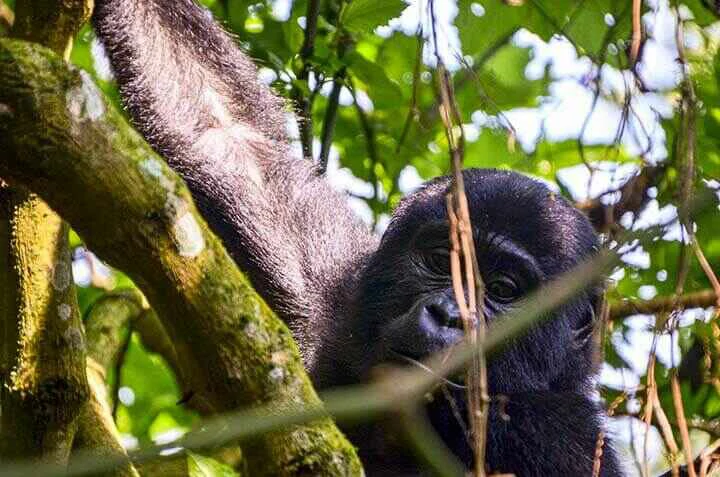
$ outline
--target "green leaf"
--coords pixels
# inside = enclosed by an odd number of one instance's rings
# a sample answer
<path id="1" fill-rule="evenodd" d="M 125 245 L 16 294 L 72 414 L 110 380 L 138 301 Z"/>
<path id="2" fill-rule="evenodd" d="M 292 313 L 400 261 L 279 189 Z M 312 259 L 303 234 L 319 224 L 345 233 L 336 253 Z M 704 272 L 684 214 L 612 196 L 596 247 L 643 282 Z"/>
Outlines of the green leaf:
<path id="1" fill-rule="evenodd" d="M 214 459 L 207 457 L 188 451 L 187 453 L 188 473 L 190 477 L 236 477 L 240 475 L 230 467 L 217 461 Z"/>
<path id="2" fill-rule="evenodd" d="M 475 110 L 480 109 L 493 113 L 518 107 L 525 107 L 536 106 L 538 98 L 545 93 L 546 80 L 528 80 L 525 75 L 525 70 L 530 58 L 530 50 L 512 45 L 506 45 L 498 50 L 492 57 L 488 58 L 481 64 L 471 66 L 474 71 L 463 70 L 456 75 L 455 83 L 456 87 L 456 96 L 462 111 L 467 118 Z"/>
<path id="3" fill-rule="evenodd" d="M 142 443 L 150 443 L 154 434 L 168 428 L 168 422 L 172 422 L 172 427 L 180 427 L 188 430 L 197 418 L 195 414 L 177 403 L 182 399 L 182 394 L 171 370 L 160 356 L 145 350 L 137 334 L 132 335 L 125 358 L 120 377 L 120 385 L 132 389 L 134 396 L 133 403 L 120 404 L 118 411 L 118 427 L 120 432 L 134 435 Z M 165 413 L 162 419 L 157 418 Z"/>
<path id="4" fill-rule="evenodd" d="M 528 169 L 532 164 L 531 159 L 526 156 L 517 146 L 513 146 L 512 142 L 505 131 L 483 128 L 477 140 L 466 144 L 465 155 L 465 167 L 512 169 Z"/>
<path id="5" fill-rule="evenodd" d="M 350 68 L 352 75 L 363 82 L 367 87 L 367 92 L 377 108 L 392 107 L 397 105 L 398 99 L 402 98 L 402 92 L 398 84 L 389 79 L 383 68 L 376 63 L 368 60 L 361 55 L 356 53 L 351 53 L 347 55 L 346 60 Z"/>
<path id="6" fill-rule="evenodd" d="M 702 0 L 683 0 L 681 3 L 689 8 L 693 14 L 694 20 L 699 26 L 707 26 L 719 20 L 720 20 L 720 11 L 715 6 L 711 7 L 710 5 L 716 4 L 716 2 L 710 2 Z M 713 12 L 712 8 L 717 10 Z"/>
<path id="7" fill-rule="evenodd" d="M 376 27 L 386 23 L 391 19 L 398 16 L 407 5 L 401 0 L 353 0 L 343 11 L 341 19 L 341 24 L 348 30 L 359 33 L 366 33 L 370 32 Z"/>
<path id="8" fill-rule="evenodd" d="M 547 41 L 555 34 L 561 34 L 569 38 L 582 54 L 587 54 L 594 57 L 604 57 L 605 47 L 611 43 L 628 38 L 631 28 L 630 2 L 619 0 L 599 0 L 579 2 L 572 0 L 540 0 L 526 1 L 520 6 L 511 6 L 499 0 L 482 1 L 472 0 L 460 0 L 458 3 L 459 13 L 456 21 L 464 51 L 476 58 L 480 58 L 508 40 L 513 33 L 521 28 L 529 30 Z"/>

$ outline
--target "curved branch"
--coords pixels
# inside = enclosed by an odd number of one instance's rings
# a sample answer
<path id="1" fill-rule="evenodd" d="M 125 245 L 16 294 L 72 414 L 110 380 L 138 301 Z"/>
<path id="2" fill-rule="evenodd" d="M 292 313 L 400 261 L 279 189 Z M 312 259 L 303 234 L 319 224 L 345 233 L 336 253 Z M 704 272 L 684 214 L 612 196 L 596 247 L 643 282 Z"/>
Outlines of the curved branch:
<path id="1" fill-rule="evenodd" d="M 0 177 L 22 183 L 36 191 L 67 219 L 95 252 L 107 262 L 126 272 L 145 293 L 174 343 L 182 367 L 194 394 L 206 400 L 219 412 L 263 402 L 271 403 L 276 412 L 303 406 L 320 406 L 289 330 L 260 299 L 195 208 L 187 187 L 104 99 L 87 75 L 70 69 L 58 57 L 42 47 L 16 41 L 0 40 L 0 147 Z M 328 418 L 259 437 L 246 447 L 249 468 L 272 475 L 356 475 L 362 471 L 354 449 Z"/>
<path id="2" fill-rule="evenodd" d="M 79 417 L 78 431 L 73 445 L 76 450 L 81 449 L 89 455 L 110 459 L 127 460 L 127 454 L 120 442 L 118 432 L 114 422 L 107 394 L 106 377 L 109 368 L 113 367 L 123 346 L 125 340 L 129 338 L 129 324 L 143 311 L 140 302 L 134 294 L 126 293 L 113 293 L 102 297 L 94 304 L 88 313 L 85 322 L 88 356 L 87 374 L 91 392 L 90 399 L 85 404 Z M 106 474 L 110 477 L 136 477 L 140 475 L 130 462 Z"/>
<path id="3" fill-rule="evenodd" d="M 705 308 L 715 306 L 718 299 L 713 289 L 710 289 L 684 294 L 677 297 L 673 296 L 662 296 L 654 298 L 650 300 L 628 300 L 616 303 L 610 306 L 609 317 L 610 320 L 618 320 L 633 314 L 652 314 L 670 311 L 676 308 Z"/>

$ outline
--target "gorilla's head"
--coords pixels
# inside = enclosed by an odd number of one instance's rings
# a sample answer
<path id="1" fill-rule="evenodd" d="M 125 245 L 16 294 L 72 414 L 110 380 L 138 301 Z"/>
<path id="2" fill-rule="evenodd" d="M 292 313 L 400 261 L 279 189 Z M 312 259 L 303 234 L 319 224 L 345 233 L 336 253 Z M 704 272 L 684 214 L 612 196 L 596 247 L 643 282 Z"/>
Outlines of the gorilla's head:
<path id="1" fill-rule="evenodd" d="M 420 360 L 462 339 L 463 332 L 451 282 L 449 258 L 449 233 L 446 206 L 446 195 L 452 182 L 447 176 L 430 182 L 400 203 L 377 251 L 364 272 L 358 317 L 367 325 L 367 342 L 375 348 L 367 355 L 366 367 L 399 356 Z M 543 283 L 570 269 L 597 250 L 597 238 L 587 218 L 540 182 L 513 172 L 474 169 L 465 171 L 464 176 L 479 266 L 486 289 L 485 315 L 489 323 L 517 304 L 522 297 Z M 593 291 L 557 312 L 555 318 L 538 327 L 523 339 L 517 340 L 489 362 L 489 385 L 491 394 L 582 386 L 590 371 L 592 346 L 587 343 L 585 331 L 591 328 L 598 291 Z"/>
<path id="2" fill-rule="evenodd" d="M 462 339 L 463 331 L 452 287 L 449 260 L 449 232 L 445 197 L 451 184 L 450 178 L 443 177 L 432 181 L 403 200 L 397 209 L 379 247 L 362 273 L 361 284 L 352 333 L 352 345 L 344 349 L 344 369 L 356 369 L 361 380 L 378 364 L 389 361 L 419 361 Z M 489 323 L 519 303 L 527 293 L 576 265 L 598 250 L 598 240 L 588 220 L 567 202 L 538 181 L 509 171 L 472 169 L 463 172 L 479 265 L 486 291 L 484 313 Z M 491 395 L 541 390 L 587 391 L 594 364 L 592 339 L 593 319 L 600 291 L 596 286 L 557 311 L 554 315 L 488 359 L 489 390 Z M 430 413 L 440 432 L 452 440 L 465 438 L 446 421 L 453 420 L 444 406 L 436 403 Z"/>

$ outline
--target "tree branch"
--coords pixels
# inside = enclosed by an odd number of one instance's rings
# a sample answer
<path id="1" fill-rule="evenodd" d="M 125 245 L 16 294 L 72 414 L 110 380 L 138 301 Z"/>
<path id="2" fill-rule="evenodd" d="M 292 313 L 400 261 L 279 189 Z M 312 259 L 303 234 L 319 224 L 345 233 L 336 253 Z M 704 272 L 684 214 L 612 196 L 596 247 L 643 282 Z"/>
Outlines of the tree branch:
<path id="1" fill-rule="evenodd" d="M 304 37 L 299 56 L 300 66 L 297 72 L 297 80 L 307 85 L 310 71 L 310 60 L 314 53 L 315 38 L 317 33 L 317 25 L 319 14 L 320 4 L 320 0 L 309 0 L 307 6 L 305 32 Z M 295 104 L 296 110 L 298 117 L 298 125 L 300 134 L 300 138 L 304 157 L 309 160 L 313 159 L 312 149 L 313 141 L 312 106 L 312 101 L 310 97 L 304 93 L 301 87 L 297 85 L 293 85 L 291 96 Z"/>
<path id="2" fill-rule="evenodd" d="M 618 320 L 633 314 L 653 314 L 671 311 L 676 308 L 686 309 L 689 308 L 705 308 L 715 306 L 717 299 L 715 292 L 711 289 L 709 289 L 676 296 L 661 296 L 648 300 L 628 300 L 612 304 L 610 308 L 609 315 L 609 320 Z"/>
<path id="3" fill-rule="evenodd" d="M 120 443 L 117 429 L 113 420 L 110 404 L 107 394 L 106 376 L 109 369 L 115 365 L 121 350 L 130 333 L 130 324 L 143 310 L 136 295 L 129 292 L 109 294 L 99 299 L 91 308 L 85 320 L 86 339 L 88 344 L 87 373 L 91 391 L 90 399 L 84 405 L 80 415 L 77 435 L 74 444 L 76 450 L 81 449 L 92 455 L 102 458 L 127 459 L 127 453 Z M 130 462 L 105 475 L 116 477 L 136 477 L 140 475 Z"/>
<path id="4" fill-rule="evenodd" d="M 328 103 L 325 112 L 321 137 L 321 147 L 319 161 L 320 172 L 324 174 L 327 169 L 327 165 L 337 118 L 337 113 L 339 105 L 339 99 L 343 84 L 347 68 L 343 67 L 333 76 L 333 86 L 330 94 L 328 98 Z"/>
<path id="5" fill-rule="evenodd" d="M 2 349 L 2 388 L 0 392 L 3 410 L 0 427 L 0 455 L 5 459 L 32 456 L 63 467 L 68 459 L 77 424 L 76 420 L 88 395 L 85 371 L 85 344 L 71 272 L 71 259 L 68 247 L 68 227 L 38 197 L 17 189 L 4 189 L 0 201 L 0 218 L 2 255 L 0 259 L 0 287 L 2 295 L 1 317 Z"/>
<path id="6" fill-rule="evenodd" d="M 88 394 L 84 340 L 77 299 L 73 285 L 68 237 L 69 227 L 41 199 L 22 188 L 3 188 L 1 202 L 2 254 L 0 268 L 3 305 L 0 318 L 2 338 L 2 360 L 0 364 L 2 413 L 0 420 L 0 456 L 6 459 L 31 456 L 63 468 L 67 462 L 78 423 L 77 419 Z M 67 58 L 75 35 L 90 12 L 84 0 L 49 0 L 33 2 L 22 0 L 17 3 L 13 35 L 43 43 Z M 42 155 L 37 152 L 27 160 L 37 160 Z"/>
<path id="7" fill-rule="evenodd" d="M 277 413 L 303 406 L 317 407 L 321 404 L 305 372 L 297 348 L 287 327 L 278 319 L 256 293 L 199 214 L 185 185 L 106 101 L 86 74 L 71 70 L 47 49 L 21 42 L 0 39 L 0 111 L 7 111 L 0 118 L 0 176 L 35 190 L 68 220 L 91 248 L 107 262 L 126 272 L 145 293 L 174 343 L 181 366 L 195 395 L 208 401 L 216 411 L 226 411 L 263 402 L 270 403 Z M 354 449 L 328 418 L 261 436 L 245 447 L 249 468 L 269 475 L 356 475 L 362 471 Z M 86 204 L 94 204 L 90 212 Z"/>
<path id="8" fill-rule="evenodd" d="M 609 232 L 626 212 L 636 213 L 643 209 L 650 199 L 647 193 L 648 189 L 656 185 L 663 176 L 664 166 L 645 166 L 639 173 L 624 183 L 616 192 L 620 192 L 620 199 L 614 204 L 604 204 L 600 197 L 577 203 L 576 207 L 586 214 L 595 228 L 599 232 Z"/>
<path id="9" fill-rule="evenodd" d="M 15 20 L 12 31 L 13 37 L 41 44 L 60 54 L 67 60 L 71 52 L 73 39 L 83 23 L 89 18 L 92 8 L 92 0 L 18 0 L 15 9 Z"/>

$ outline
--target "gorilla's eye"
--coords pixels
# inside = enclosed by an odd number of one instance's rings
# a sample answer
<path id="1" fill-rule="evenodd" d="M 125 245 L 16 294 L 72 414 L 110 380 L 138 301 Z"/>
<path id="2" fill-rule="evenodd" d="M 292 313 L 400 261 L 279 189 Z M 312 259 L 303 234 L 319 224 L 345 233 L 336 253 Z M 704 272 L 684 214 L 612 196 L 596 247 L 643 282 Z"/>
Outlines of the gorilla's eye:
<path id="1" fill-rule="evenodd" d="M 520 297 L 522 291 L 520 287 L 511 277 L 503 274 L 492 277 L 492 281 L 488 281 L 485 285 L 487 291 L 495 300 L 505 303 L 512 301 Z"/>
<path id="2" fill-rule="evenodd" d="M 450 274 L 450 258 L 448 249 L 443 247 L 439 247 L 429 250 L 426 254 L 425 260 L 428 267 L 434 272 L 440 274 Z"/>

